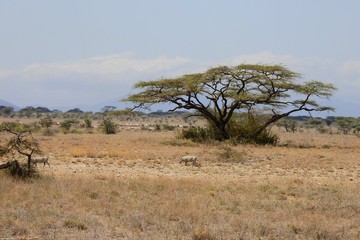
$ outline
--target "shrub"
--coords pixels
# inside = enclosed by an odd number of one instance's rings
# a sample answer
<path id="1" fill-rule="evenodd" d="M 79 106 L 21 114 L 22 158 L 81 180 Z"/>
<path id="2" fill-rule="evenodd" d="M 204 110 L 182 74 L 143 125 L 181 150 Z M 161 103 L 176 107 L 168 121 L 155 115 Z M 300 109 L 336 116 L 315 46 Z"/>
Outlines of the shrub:
<path id="1" fill-rule="evenodd" d="M 117 126 L 114 121 L 113 121 L 110 119 L 104 119 L 101 125 L 102 129 L 105 134 L 115 134 L 117 131 Z"/>
<path id="2" fill-rule="evenodd" d="M 53 121 L 51 117 L 49 116 L 46 117 L 41 119 L 40 119 L 39 123 L 41 127 L 43 127 L 48 128 L 52 126 L 54 122 Z"/>
<path id="3" fill-rule="evenodd" d="M 89 118 L 85 118 L 84 120 L 85 128 L 87 129 L 91 129 L 92 127 L 92 122 Z"/>
<path id="4" fill-rule="evenodd" d="M 221 150 L 218 155 L 220 161 L 226 161 L 239 163 L 243 163 L 244 161 L 244 156 L 243 154 L 238 152 L 229 146 L 225 145 L 224 145 L 220 147 L 220 151 Z"/>
<path id="5" fill-rule="evenodd" d="M 230 139 L 236 143 L 253 143 L 257 144 L 266 145 L 264 144 L 276 145 L 278 141 L 278 135 L 274 134 L 268 129 L 263 130 L 260 134 L 255 134 L 262 124 L 261 116 L 258 116 L 250 114 L 245 114 L 247 115 L 241 116 L 237 119 L 233 119 L 229 124 L 230 134 Z"/>
<path id="6" fill-rule="evenodd" d="M 210 130 L 209 128 L 197 127 L 191 127 L 187 129 L 182 129 L 181 133 L 179 135 L 180 138 L 189 139 L 195 142 L 202 143 L 204 143 L 214 138 L 209 135 L 211 135 L 209 130 Z"/>
<path id="7" fill-rule="evenodd" d="M 172 131 L 177 127 L 168 124 L 164 124 L 163 127 L 164 130 L 168 131 Z"/>
<path id="8" fill-rule="evenodd" d="M 265 145 L 266 144 L 276 145 L 278 142 L 278 136 L 274 134 L 268 129 L 266 129 L 259 134 L 256 134 L 256 132 L 260 127 L 262 125 L 262 121 L 261 117 L 252 115 L 250 114 L 246 114 L 230 121 L 227 127 L 227 130 L 229 134 L 229 138 L 232 142 L 236 144 L 241 143 L 248 143 Z M 187 129 L 183 129 L 179 135 L 180 138 L 189 139 L 195 142 L 204 143 L 220 139 L 221 133 L 218 132 L 218 128 L 215 127 L 214 124 L 208 123 L 208 127 L 191 127 Z"/>
<path id="9" fill-rule="evenodd" d="M 155 124 L 154 128 L 155 126 L 155 131 L 161 131 L 161 125 L 159 124 Z"/>
<path id="10" fill-rule="evenodd" d="M 78 120 L 74 119 L 70 119 L 66 120 L 60 123 L 60 127 L 64 130 L 65 133 L 69 131 L 72 126 L 78 124 L 79 122 Z"/>

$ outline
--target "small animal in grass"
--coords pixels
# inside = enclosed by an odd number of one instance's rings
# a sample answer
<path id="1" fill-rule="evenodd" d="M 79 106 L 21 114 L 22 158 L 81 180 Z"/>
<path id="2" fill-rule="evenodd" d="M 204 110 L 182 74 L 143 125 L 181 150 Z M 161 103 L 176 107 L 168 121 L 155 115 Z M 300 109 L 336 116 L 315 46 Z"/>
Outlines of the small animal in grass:
<path id="1" fill-rule="evenodd" d="M 188 164 L 189 163 L 190 163 L 191 161 L 192 165 L 197 166 L 197 156 L 187 155 L 183 156 L 182 156 L 179 163 L 181 163 L 185 162 L 186 167 Z"/>
<path id="2" fill-rule="evenodd" d="M 45 164 L 42 166 L 45 167 L 46 163 L 50 168 L 50 165 L 47 157 L 46 159 L 45 157 L 43 158 L 35 158 L 31 159 L 31 163 L 35 166 L 37 166 L 37 163 L 41 163 Z"/>

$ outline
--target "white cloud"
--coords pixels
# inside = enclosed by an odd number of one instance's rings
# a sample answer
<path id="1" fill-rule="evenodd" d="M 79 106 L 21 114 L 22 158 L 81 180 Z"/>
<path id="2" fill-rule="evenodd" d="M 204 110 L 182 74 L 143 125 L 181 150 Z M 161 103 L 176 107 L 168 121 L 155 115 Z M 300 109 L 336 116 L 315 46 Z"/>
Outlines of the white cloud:
<path id="1" fill-rule="evenodd" d="M 290 55 L 278 55 L 267 51 L 254 54 L 242 55 L 213 62 L 200 62 L 189 58 L 160 56 L 155 58 L 143 59 L 138 58 L 132 53 L 117 54 L 106 56 L 98 56 L 85 59 L 39 64 L 32 64 L 20 69 L 6 69 L 0 70 L 0 98 L 20 105 L 41 104 L 48 106 L 61 105 L 92 104 L 115 98 L 119 99 L 128 95 L 136 82 L 157 79 L 163 77 L 174 77 L 189 73 L 203 71 L 210 67 L 221 65 L 237 65 L 242 63 L 261 64 L 280 64 L 302 74 L 305 80 L 310 80 L 314 79 L 335 84 L 339 90 L 336 95 L 343 100 L 355 102 L 360 102 L 358 91 L 360 87 L 360 62 L 355 61 L 339 62 L 332 59 L 316 58 L 301 58 Z"/>
<path id="2" fill-rule="evenodd" d="M 128 73 L 154 73 L 162 71 L 167 71 L 170 69 L 175 70 L 179 67 L 190 62 L 189 59 L 179 57 L 173 58 L 169 58 L 165 56 L 161 56 L 153 59 L 135 59 L 133 54 L 119 54 L 115 55 L 95 57 L 87 59 L 59 62 L 44 64 L 32 64 L 26 67 L 18 73 L 23 77 L 33 78 L 34 76 L 41 77 L 54 77 L 72 75 L 82 75 L 101 76 L 108 77 L 103 79 L 105 81 L 112 77 L 116 78 Z"/>
<path id="3" fill-rule="evenodd" d="M 291 55 L 282 55 L 274 54 L 268 51 L 264 51 L 266 52 L 262 52 L 254 54 L 250 54 L 238 56 L 225 60 L 225 64 L 235 65 L 243 63 L 254 64 L 282 65 L 287 67 L 294 71 L 296 71 L 300 73 L 307 72 L 311 69 L 323 70 L 333 66 L 337 63 L 331 59 L 317 58 L 316 57 L 306 58 L 301 58 Z"/>
<path id="4" fill-rule="evenodd" d="M 298 59 L 290 55 L 276 55 L 268 51 L 264 51 L 266 52 L 262 52 L 254 54 L 249 54 L 232 57 L 232 58 L 225 60 L 226 63 L 232 65 L 237 65 L 242 63 L 249 64 L 283 64 L 290 63 L 298 61 Z"/>
<path id="5" fill-rule="evenodd" d="M 343 63 L 340 69 L 341 72 L 347 74 L 355 74 L 360 76 L 360 61 L 348 61 Z"/>
<path id="6" fill-rule="evenodd" d="M 65 105 L 71 105 L 75 102 L 82 104 L 90 104 L 112 98 L 119 98 L 124 97 L 131 91 L 132 85 L 139 81 L 159 78 L 165 74 L 168 76 L 172 76 L 184 74 L 192 64 L 190 59 L 179 57 L 170 58 L 165 56 L 161 56 L 150 59 L 138 59 L 134 54 L 129 53 L 104 56 L 99 56 L 86 59 L 41 64 L 35 63 L 18 70 L 4 70 L 0 71 L 0 80 L 3 86 L 0 90 L 0 98 L 15 102 L 20 105 L 28 105 L 30 99 L 34 104 Z"/>

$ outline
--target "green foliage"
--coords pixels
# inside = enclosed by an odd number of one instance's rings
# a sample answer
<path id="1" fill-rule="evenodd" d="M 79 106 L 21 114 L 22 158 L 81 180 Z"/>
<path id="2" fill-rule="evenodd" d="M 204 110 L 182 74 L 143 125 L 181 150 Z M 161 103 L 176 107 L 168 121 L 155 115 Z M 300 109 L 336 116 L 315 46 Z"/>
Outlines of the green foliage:
<path id="1" fill-rule="evenodd" d="M 111 115 L 119 117 L 124 116 L 129 117 L 133 117 L 141 115 L 143 113 L 141 113 L 137 111 L 133 111 L 130 109 L 125 109 L 123 110 L 113 110 L 110 112 L 109 112 Z"/>
<path id="2" fill-rule="evenodd" d="M 200 143 L 204 143 L 214 140 L 214 136 L 212 134 L 210 129 L 209 128 L 199 127 L 189 127 L 191 128 L 182 129 L 182 130 L 178 136 L 180 138 L 191 140 L 194 142 Z"/>
<path id="3" fill-rule="evenodd" d="M 92 127 L 92 122 L 87 116 L 84 120 L 85 128 L 87 129 L 91 129 Z"/>
<path id="4" fill-rule="evenodd" d="M 101 126 L 102 130 L 105 134 L 115 134 L 117 132 L 117 128 L 118 128 L 115 122 L 112 120 L 108 118 L 104 119 L 103 119 Z"/>
<path id="5" fill-rule="evenodd" d="M 244 114 L 233 119 L 229 123 L 227 127 L 227 131 L 229 134 L 229 140 L 236 144 L 239 143 L 251 143 L 265 145 L 265 144 L 276 145 L 278 142 L 278 136 L 270 132 L 270 130 L 266 129 L 259 134 L 257 134 L 257 131 L 261 125 L 261 118 L 253 115 L 248 114 Z M 195 142 L 202 143 L 210 142 L 221 139 L 222 133 L 218 129 L 213 123 L 209 122 L 207 127 L 191 127 L 187 129 L 183 129 L 179 136 L 180 138 L 189 139 Z"/>
<path id="6" fill-rule="evenodd" d="M 268 128 L 263 130 L 258 135 L 257 130 L 263 125 L 263 121 L 262 116 L 248 113 L 249 114 L 243 114 L 233 119 L 229 124 L 229 128 L 228 132 L 230 133 L 230 139 L 236 143 L 253 143 L 263 145 L 269 144 L 272 145 L 276 145 L 278 142 L 278 136 L 272 133 Z"/>
<path id="7" fill-rule="evenodd" d="M 167 145 L 179 147 L 194 147 L 198 145 L 192 141 L 176 139 L 171 139 L 173 140 L 169 140 L 162 142 L 162 144 Z"/>
<path id="8" fill-rule="evenodd" d="M 347 134 L 354 130 L 355 133 L 359 133 L 360 129 L 360 119 L 351 117 L 337 117 L 336 120 L 336 124 L 338 128 L 343 134 Z"/>
<path id="9" fill-rule="evenodd" d="M 322 125 L 326 124 L 326 122 L 324 122 L 324 120 L 320 118 L 310 118 L 308 119 L 306 124 L 311 128 L 316 128 Z"/>
<path id="10" fill-rule="evenodd" d="M 61 128 L 66 132 L 68 132 L 72 126 L 77 125 L 75 124 L 79 124 L 79 120 L 75 119 L 69 119 L 62 121 L 60 124 L 60 128 Z"/>
<path id="11" fill-rule="evenodd" d="M 4 131 L 21 132 L 31 132 L 36 130 L 36 126 L 34 125 L 27 124 L 23 124 L 15 122 L 4 122 L 0 124 L 0 131 Z"/>
<path id="12" fill-rule="evenodd" d="M 167 131 L 171 131 L 175 130 L 176 127 L 168 124 L 165 124 L 162 126 L 163 130 Z"/>
<path id="13" fill-rule="evenodd" d="M 40 119 L 39 123 L 41 127 L 49 128 L 50 127 L 53 125 L 53 121 L 51 117 L 49 116 L 46 117 L 41 119 Z"/>
<path id="14" fill-rule="evenodd" d="M 326 125 L 329 126 L 336 122 L 336 117 L 332 116 L 327 116 L 324 121 L 325 121 Z"/>

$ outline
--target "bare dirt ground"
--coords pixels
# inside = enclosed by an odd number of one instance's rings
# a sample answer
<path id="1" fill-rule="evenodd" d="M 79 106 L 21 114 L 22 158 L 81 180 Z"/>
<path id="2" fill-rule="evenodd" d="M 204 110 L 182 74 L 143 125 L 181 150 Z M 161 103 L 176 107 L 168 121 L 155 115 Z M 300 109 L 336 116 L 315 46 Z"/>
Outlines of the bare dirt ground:
<path id="1" fill-rule="evenodd" d="M 201 179 L 224 180 L 242 179 L 253 181 L 263 181 L 281 178 L 312 179 L 320 184 L 329 181 L 341 181 L 357 183 L 360 181 L 360 139 L 355 136 L 332 135 L 312 133 L 282 133 L 282 138 L 280 145 L 289 145 L 280 147 L 266 146 L 251 146 L 253 145 L 230 147 L 240 153 L 242 159 L 236 162 L 222 158 L 222 148 L 218 145 L 202 145 L 175 139 L 173 132 L 156 132 L 124 131 L 114 136 L 107 136 L 98 134 L 68 135 L 61 135 L 54 137 L 41 137 L 46 154 L 50 156 L 52 168 L 43 170 L 50 174 L 62 176 L 71 174 L 76 175 L 86 175 L 127 176 L 131 177 L 143 175 L 158 177 L 163 176 L 179 178 L 193 177 Z M 179 158 L 186 153 L 199 156 L 200 167 L 189 165 L 179 164 Z"/>

